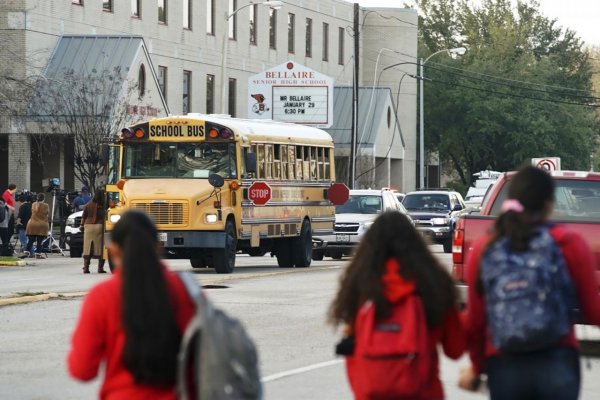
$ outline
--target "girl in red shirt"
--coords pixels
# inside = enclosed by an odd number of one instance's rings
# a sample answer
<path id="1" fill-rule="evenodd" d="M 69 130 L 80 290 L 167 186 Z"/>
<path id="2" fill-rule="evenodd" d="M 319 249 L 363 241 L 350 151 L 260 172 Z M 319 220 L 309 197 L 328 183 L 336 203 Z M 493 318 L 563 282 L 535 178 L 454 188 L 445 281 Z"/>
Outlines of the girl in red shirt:
<path id="1" fill-rule="evenodd" d="M 100 365 L 105 363 L 105 375 L 99 398 L 104 399 L 175 399 L 176 360 L 182 333 L 194 311 L 194 306 L 187 293 L 183 283 L 160 262 L 156 228 L 147 216 L 141 212 L 129 211 L 123 215 L 114 228 L 110 245 L 111 256 L 116 268 L 115 275 L 92 288 L 84 300 L 80 318 L 72 338 L 72 346 L 68 358 L 69 373 L 75 378 L 84 381 L 92 380 L 97 376 Z"/>
<path id="2" fill-rule="evenodd" d="M 566 400 L 578 398 L 580 382 L 580 370 L 578 346 L 573 327 L 559 342 L 543 349 L 524 353 L 502 352 L 493 346 L 491 332 L 487 323 L 485 298 L 482 287 L 481 272 L 481 259 L 490 244 L 504 237 L 508 238 L 511 246 L 516 252 L 510 255 L 515 257 L 519 252 L 526 250 L 538 227 L 546 222 L 553 209 L 555 185 L 551 175 L 538 168 L 527 166 L 520 170 L 510 182 L 508 198 L 503 204 L 502 213 L 496 221 L 493 232 L 476 243 L 467 263 L 468 300 L 466 313 L 464 317 L 468 340 L 468 348 L 472 365 L 462 371 L 458 386 L 468 390 L 476 390 L 480 375 L 487 374 L 491 399 L 498 400 L 541 399 L 557 399 Z M 575 290 L 577 302 L 587 323 L 600 326 L 600 296 L 595 275 L 595 264 L 593 255 L 582 237 L 560 225 L 550 226 L 549 233 L 560 249 Z"/>
<path id="3" fill-rule="evenodd" d="M 424 308 L 431 366 L 418 395 L 411 399 L 444 399 L 444 393 L 439 374 L 437 343 L 441 344 L 446 355 L 454 359 L 461 357 L 466 345 L 464 332 L 459 319 L 455 286 L 449 274 L 429 250 L 421 235 L 406 216 L 398 212 L 385 212 L 376 219 L 363 238 L 353 258 L 342 277 L 339 290 L 329 310 L 329 321 L 335 326 L 344 323 L 347 336 L 352 337 L 358 312 L 367 301 L 371 301 L 375 308 L 375 318 L 381 320 L 390 315 L 396 302 L 414 293 L 418 295 Z M 349 379 L 357 399 L 366 399 L 354 389 L 353 378 L 362 371 L 353 371 L 352 357 L 347 357 L 347 363 Z M 380 400 L 397 398 L 390 395 L 386 397 L 376 397 Z"/>

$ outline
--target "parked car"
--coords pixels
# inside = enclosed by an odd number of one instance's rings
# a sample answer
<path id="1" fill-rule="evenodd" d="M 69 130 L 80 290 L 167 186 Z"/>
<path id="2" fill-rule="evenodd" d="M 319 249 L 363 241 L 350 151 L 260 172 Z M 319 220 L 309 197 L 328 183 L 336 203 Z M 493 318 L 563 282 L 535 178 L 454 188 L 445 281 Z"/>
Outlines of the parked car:
<path id="1" fill-rule="evenodd" d="M 407 211 L 398 200 L 392 191 L 387 189 L 377 190 L 367 189 L 369 190 L 350 190 L 349 200 L 344 204 L 336 207 L 335 224 L 334 228 L 335 234 L 313 238 L 313 260 L 322 260 L 324 256 L 341 259 L 343 255 L 349 255 L 378 215 L 385 211 L 394 210 L 408 215 Z"/>
<path id="2" fill-rule="evenodd" d="M 445 254 L 452 252 L 452 239 L 457 217 L 466 207 L 463 198 L 458 192 L 445 189 L 443 190 L 421 190 L 407 193 L 403 201 L 404 206 L 413 220 L 417 229 L 435 243 L 443 245 Z"/>
<path id="3" fill-rule="evenodd" d="M 80 229 L 82 215 L 83 211 L 78 211 L 70 215 L 69 215 L 66 221 L 65 232 L 65 242 L 69 249 L 70 257 L 74 258 L 78 258 L 82 256 L 83 248 L 83 233 Z"/>

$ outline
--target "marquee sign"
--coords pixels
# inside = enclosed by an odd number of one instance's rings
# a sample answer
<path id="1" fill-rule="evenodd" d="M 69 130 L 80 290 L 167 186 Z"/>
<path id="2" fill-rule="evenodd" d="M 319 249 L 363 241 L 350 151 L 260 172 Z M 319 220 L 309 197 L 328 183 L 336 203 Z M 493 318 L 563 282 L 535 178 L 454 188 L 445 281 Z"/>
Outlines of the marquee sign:
<path id="1" fill-rule="evenodd" d="M 289 61 L 264 72 L 250 77 L 248 81 L 248 118 L 271 119 L 278 121 L 308 125 L 326 129 L 332 125 L 333 111 L 333 89 L 334 79 L 294 62 Z"/>

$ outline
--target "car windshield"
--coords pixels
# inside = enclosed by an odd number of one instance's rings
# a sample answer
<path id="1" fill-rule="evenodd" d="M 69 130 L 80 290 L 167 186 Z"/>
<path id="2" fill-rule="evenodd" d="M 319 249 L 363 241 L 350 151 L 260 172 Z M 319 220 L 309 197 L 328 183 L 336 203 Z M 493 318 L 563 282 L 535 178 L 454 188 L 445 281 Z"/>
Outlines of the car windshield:
<path id="1" fill-rule="evenodd" d="M 360 214 L 377 214 L 381 213 L 382 209 L 382 200 L 381 196 L 375 195 L 353 195 L 351 194 L 348 201 L 344 204 L 336 207 L 336 214 L 347 214 L 351 213 Z"/>
<path id="2" fill-rule="evenodd" d="M 414 194 L 410 194 L 406 195 L 403 201 L 403 204 L 407 210 L 412 211 L 448 211 L 450 208 L 449 196 L 442 194 L 431 194 L 418 193 Z"/>
<path id="3" fill-rule="evenodd" d="M 600 181 L 588 180 L 560 179 L 555 179 L 556 188 L 555 191 L 555 203 L 552 218 L 562 221 L 583 221 L 600 222 Z M 496 198 L 491 209 L 491 214 L 496 216 L 500 214 L 501 206 L 503 202 L 507 197 L 508 185 L 505 184 Z"/>
<path id="4" fill-rule="evenodd" d="M 235 143 L 206 142 L 192 143 L 183 143 L 163 142 L 161 143 L 145 143 L 125 144 L 123 155 L 123 176 L 127 178 L 208 178 L 210 174 L 218 174 L 225 178 L 236 178 Z"/>

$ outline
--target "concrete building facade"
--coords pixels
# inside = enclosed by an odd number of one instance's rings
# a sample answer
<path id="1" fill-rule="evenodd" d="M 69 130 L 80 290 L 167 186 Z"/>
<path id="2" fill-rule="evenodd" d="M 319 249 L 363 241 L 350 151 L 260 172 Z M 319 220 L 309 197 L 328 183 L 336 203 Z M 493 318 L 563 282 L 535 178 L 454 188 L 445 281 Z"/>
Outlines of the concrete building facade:
<path id="1" fill-rule="evenodd" d="M 66 36 L 141 37 L 148 56 L 146 80 L 156 84 L 163 95 L 154 106 L 159 114 L 224 113 L 245 119 L 249 97 L 247 86 L 248 77 L 289 60 L 297 62 L 335 79 L 335 86 L 352 86 L 354 61 L 353 3 L 341 0 L 309 0 L 285 1 L 280 9 L 274 10 L 262 1 L 251 4 L 245 0 L 162 0 L 158 1 L 70 0 L 4 0 L 0 6 L 0 83 L 21 82 L 25 88 L 39 84 L 61 39 Z M 417 144 L 416 125 L 416 80 L 404 74 L 416 75 L 417 13 L 413 10 L 394 8 L 361 8 L 359 12 L 360 86 L 388 88 L 390 94 L 384 106 L 375 106 L 361 98 L 361 107 L 367 107 L 373 118 L 388 118 L 390 108 L 401 129 L 403 139 L 391 140 L 399 129 L 393 129 L 364 146 L 358 145 L 359 151 L 367 147 L 374 160 L 389 158 L 389 162 L 379 162 L 371 180 L 361 185 L 389 185 L 404 191 L 415 189 Z M 14 182 L 21 188 L 41 191 L 44 178 L 59 177 L 67 190 L 78 189 L 81 184 L 74 176 L 72 137 L 56 134 L 53 138 L 53 150 L 35 157 L 35 135 L 45 133 L 33 131 L 26 118 L 31 101 L 31 92 L 4 86 L 0 91 L 0 187 Z M 137 79 L 141 62 L 139 57 L 127 65 L 130 79 Z M 222 50 L 225 37 L 228 41 L 226 72 L 222 74 Z M 222 102 L 221 80 L 227 84 L 225 101 Z M 350 157 L 347 149 L 338 153 L 339 157 Z M 232 10 L 239 10 L 226 21 Z M 368 90 L 361 91 L 361 95 L 369 96 Z M 386 148 L 387 142 L 396 148 Z"/>

